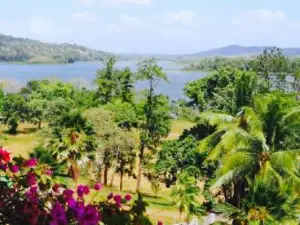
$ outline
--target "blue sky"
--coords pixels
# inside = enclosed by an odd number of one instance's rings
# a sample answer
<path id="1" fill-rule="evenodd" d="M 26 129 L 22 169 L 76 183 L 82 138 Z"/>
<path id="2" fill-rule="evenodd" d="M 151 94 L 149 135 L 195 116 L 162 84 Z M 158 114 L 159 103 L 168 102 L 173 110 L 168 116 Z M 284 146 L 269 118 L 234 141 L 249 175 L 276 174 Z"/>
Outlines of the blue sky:
<path id="1" fill-rule="evenodd" d="M 233 44 L 249 46 L 254 45 L 288 47 L 300 47 L 300 16 L 299 12 L 300 0 L 253 0 L 249 1 L 237 0 L 43 0 L 2 0 L 0 11 L 0 33 L 58 43 L 75 43 L 102 50 L 119 53 L 163 53 L 167 54 L 184 53 L 190 53 Z"/>

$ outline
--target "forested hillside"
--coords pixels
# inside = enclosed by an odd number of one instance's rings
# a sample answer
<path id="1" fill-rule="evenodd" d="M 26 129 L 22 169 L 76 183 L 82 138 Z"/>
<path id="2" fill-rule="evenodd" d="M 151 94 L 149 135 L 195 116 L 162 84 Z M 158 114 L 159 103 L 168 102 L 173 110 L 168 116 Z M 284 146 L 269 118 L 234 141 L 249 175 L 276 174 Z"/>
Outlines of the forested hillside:
<path id="1" fill-rule="evenodd" d="M 85 47 L 74 44 L 59 44 L 45 43 L 38 41 L 22 38 L 17 38 L 0 34 L 0 61 L 17 61 L 35 63 L 54 63 L 63 62 L 84 61 L 88 61 L 101 60 L 105 57 L 109 55 L 109 53 L 101 51 L 95 50 L 90 49 Z"/>

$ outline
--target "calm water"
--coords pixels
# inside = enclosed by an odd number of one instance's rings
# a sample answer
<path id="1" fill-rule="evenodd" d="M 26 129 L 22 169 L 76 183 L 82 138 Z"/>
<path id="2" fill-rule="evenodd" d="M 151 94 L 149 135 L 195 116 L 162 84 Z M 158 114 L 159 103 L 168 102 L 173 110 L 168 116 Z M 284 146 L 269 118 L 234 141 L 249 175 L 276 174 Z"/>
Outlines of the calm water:
<path id="1" fill-rule="evenodd" d="M 6 91 L 16 91 L 22 87 L 27 81 L 35 79 L 45 79 L 56 78 L 82 86 L 92 88 L 96 70 L 103 68 L 103 64 L 99 63 L 85 63 L 81 62 L 81 63 L 52 65 L 33 65 L 11 64 L 0 64 L 0 80 L 6 84 L 5 87 Z M 172 99 L 183 98 L 183 88 L 186 82 L 205 76 L 205 73 L 197 72 L 189 72 L 180 70 L 181 67 L 171 62 L 162 61 L 158 63 L 161 65 L 168 76 L 170 84 L 160 83 L 157 88 L 157 92 L 168 95 Z M 136 71 L 136 62 L 128 61 L 118 62 L 117 68 L 123 68 L 127 66 Z M 146 86 L 144 82 L 139 82 L 135 85 L 138 90 L 143 90 Z"/>

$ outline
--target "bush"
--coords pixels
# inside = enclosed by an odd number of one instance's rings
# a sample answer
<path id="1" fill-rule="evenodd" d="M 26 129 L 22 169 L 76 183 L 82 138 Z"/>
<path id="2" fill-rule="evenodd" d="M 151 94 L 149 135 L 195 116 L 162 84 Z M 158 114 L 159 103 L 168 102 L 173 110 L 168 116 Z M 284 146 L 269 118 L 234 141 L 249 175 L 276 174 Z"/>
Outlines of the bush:
<path id="1" fill-rule="evenodd" d="M 17 132 L 18 122 L 18 118 L 14 116 L 10 118 L 7 123 L 8 123 L 8 129 L 9 127 L 8 132 L 10 134 L 16 134 Z"/>
<path id="2" fill-rule="evenodd" d="M 131 205 L 131 196 L 128 194 L 124 196 L 112 193 L 108 195 L 106 199 L 99 201 L 94 200 L 96 196 L 102 189 L 102 185 L 98 183 L 94 184 L 93 188 L 83 185 L 77 186 L 76 190 L 68 189 L 65 185 L 58 183 L 54 183 L 52 168 L 46 164 L 39 164 L 35 158 L 26 160 L 20 157 L 11 160 L 10 154 L 4 149 L 0 147 L 0 224 L 17 225 L 21 224 L 28 225 L 42 225 L 46 224 L 55 225 L 97 225 L 101 222 L 108 225 L 151 225 L 149 219 L 145 214 L 147 204 L 143 201 L 141 196 L 139 195 L 138 199 Z M 90 198 L 90 193 L 96 193 Z"/>

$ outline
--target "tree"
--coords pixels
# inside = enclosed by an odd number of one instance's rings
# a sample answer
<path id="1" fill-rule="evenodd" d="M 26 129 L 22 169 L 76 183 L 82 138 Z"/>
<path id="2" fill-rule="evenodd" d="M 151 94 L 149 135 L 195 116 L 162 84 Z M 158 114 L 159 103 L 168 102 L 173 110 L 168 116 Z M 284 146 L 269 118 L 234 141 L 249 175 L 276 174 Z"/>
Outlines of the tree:
<path id="1" fill-rule="evenodd" d="M 255 73 L 226 66 L 221 68 L 207 76 L 191 82 L 187 83 L 184 88 L 185 95 L 190 98 L 192 102 L 190 103 L 198 107 L 201 111 L 209 110 L 222 112 L 226 112 L 232 114 L 236 114 L 240 107 L 245 106 L 250 106 L 252 102 L 252 97 L 255 93 L 260 91 L 257 87 L 258 78 Z"/>
<path id="2" fill-rule="evenodd" d="M 200 153 L 198 150 L 198 141 L 192 136 L 190 135 L 185 138 L 181 140 L 177 140 L 167 141 L 162 144 L 162 149 L 158 152 L 157 157 L 156 165 L 155 167 L 156 171 L 160 176 L 163 182 L 169 187 L 174 184 L 177 180 L 181 173 L 185 172 L 190 176 L 199 179 L 204 171 L 205 169 L 203 163 L 206 157 L 206 153 Z"/>
<path id="3" fill-rule="evenodd" d="M 24 118 L 25 112 L 26 114 L 25 102 L 24 98 L 21 95 L 13 93 L 10 93 L 6 95 L 4 99 L 3 110 L 2 114 L 4 118 L 4 122 L 5 124 L 9 124 L 10 128 L 9 129 L 9 133 L 14 134 L 16 134 L 19 121 Z"/>
<path id="4" fill-rule="evenodd" d="M 120 97 L 122 101 L 122 102 L 133 103 L 134 93 L 133 94 L 134 86 L 134 74 L 129 67 L 126 67 L 126 68 L 118 72 L 118 78 Z"/>
<path id="5" fill-rule="evenodd" d="M 281 225 L 286 224 L 293 225 L 297 225 L 299 221 L 298 218 L 299 214 L 300 198 L 289 186 L 285 184 L 280 187 L 266 187 L 264 181 L 260 177 L 256 177 L 254 181 L 249 181 L 249 192 L 240 209 L 226 203 L 218 205 L 215 209 L 217 213 L 218 212 L 229 218 L 233 219 L 233 224 L 252 224 Z"/>
<path id="6" fill-rule="evenodd" d="M 98 87 L 97 92 L 96 94 L 102 104 L 106 104 L 111 101 L 111 100 L 115 93 L 117 88 L 117 85 L 116 80 L 118 72 L 115 68 L 116 60 L 114 57 L 110 57 L 107 61 L 106 63 L 106 67 L 103 69 L 97 71 L 96 78 L 94 82 L 96 83 Z"/>
<path id="7" fill-rule="evenodd" d="M 164 95 L 155 95 L 155 89 L 157 85 L 160 81 L 167 81 L 167 76 L 157 64 L 154 58 L 146 60 L 139 64 L 137 78 L 141 80 L 147 80 L 149 87 L 146 91 L 146 99 L 143 103 L 143 117 L 142 121 L 140 125 L 140 136 L 139 159 L 138 165 L 137 184 L 137 191 L 139 191 L 141 182 L 142 172 L 142 167 L 144 159 L 145 149 L 154 150 L 157 145 L 162 137 L 166 137 L 170 130 L 170 115 L 169 117 L 170 109 L 168 100 Z"/>
<path id="8" fill-rule="evenodd" d="M 181 217 L 182 213 L 186 213 L 186 220 L 188 223 L 192 215 L 196 215 L 199 217 L 205 214 L 205 211 L 201 208 L 201 204 L 197 201 L 197 198 L 200 194 L 200 189 L 196 184 L 196 180 L 195 178 L 190 176 L 186 173 L 182 173 L 179 178 L 177 183 L 172 189 L 171 196 L 179 211 L 179 219 L 181 219 Z"/>
<path id="9" fill-rule="evenodd" d="M 130 130 L 132 127 L 136 127 L 138 122 L 137 114 L 133 105 L 127 102 L 123 102 L 119 99 L 116 99 L 116 100 L 110 103 L 105 106 L 105 109 L 109 110 L 113 114 L 114 120 L 120 127 L 126 129 Z"/>
<path id="10" fill-rule="evenodd" d="M 253 179 L 258 173 L 269 186 L 280 186 L 283 181 L 292 186 L 295 190 L 299 190 L 300 186 L 299 167 L 299 150 L 275 149 L 271 146 L 269 146 L 263 128 L 263 123 L 268 121 L 262 121 L 256 113 L 250 108 L 244 108 L 242 112 L 235 117 L 223 114 L 206 113 L 202 115 L 212 125 L 217 126 L 216 132 L 201 141 L 200 149 L 208 149 L 209 153 L 207 160 L 213 160 L 218 161 L 219 166 L 217 170 L 216 178 L 211 188 L 214 189 L 223 185 L 234 184 L 233 197 L 234 204 L 239 208 L 241 204 L 241 198 L 245 196 L 245 190 L 246 178 Z"/>
<path id="11" fill-rule="evenodd" d="M 263 88 L 267 91 L 269 91 L 273 84 L 272 83 L 272 77 L 278 80 L 282 80 L 282 76 L 284 81 L 285 80 L 285 76 L 289 70 L 289 66 L 290 64 L 288 60 L 284 55 L 282 50 L 278 48 L 275 47 L 271 48 L 266 48 L 261 55 L 260 55 L 249 63 L 252 70 L 256 71 L 259 75 L 264 81 Z"/>

